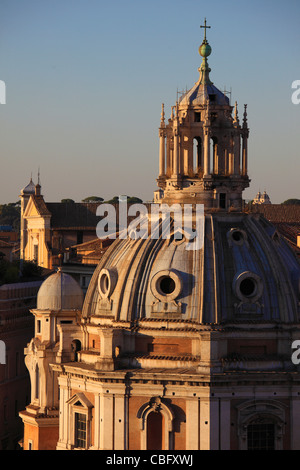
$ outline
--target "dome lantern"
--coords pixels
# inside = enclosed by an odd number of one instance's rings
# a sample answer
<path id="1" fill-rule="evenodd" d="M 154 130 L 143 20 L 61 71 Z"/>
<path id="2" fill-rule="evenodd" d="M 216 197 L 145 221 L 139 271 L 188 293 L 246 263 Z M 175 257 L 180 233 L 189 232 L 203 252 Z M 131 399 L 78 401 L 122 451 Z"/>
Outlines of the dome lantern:
<path id="1" fill-rule="evenodd" d="M 235 108 L 231 105 L 226 91 L 222 92 L 213 83 L 210 78 L 210 69 L 207 59 L 213 51 L 206 37 L 206 32 L 209 27 L 205 18 L 204 25 L 199 26 L 204 29 L 204 38 L 199 48 L 199 53 L 203 60 L 198 70 L 200 75 L 198 80 L 190 90 L 182 93 L 180 98 L 172 108 L 176 110 L 166 124 L 162 120 L 159 130 L 160 145 L 159 149 L 159 175 L 157 180 L 159 191 L 155 191 L 154 202 L 159 203 L 166 203 L 171 205 L 175 203 L 203 204 L 206 212 L 211 210 L 232 211 L 241 211 L 243 207 L 242 192 L 249 186 L 250 180 L 248 176 L 248 131 L 246 105 L 242 124 L 239 123 L 237 104 Z"/>

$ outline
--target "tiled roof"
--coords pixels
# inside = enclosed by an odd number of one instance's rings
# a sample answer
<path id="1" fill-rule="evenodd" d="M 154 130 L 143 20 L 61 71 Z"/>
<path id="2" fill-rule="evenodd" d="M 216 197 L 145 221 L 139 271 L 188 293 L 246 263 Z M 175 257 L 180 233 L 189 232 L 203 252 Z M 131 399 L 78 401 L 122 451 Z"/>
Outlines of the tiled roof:
<path id="1" fill-rule="evenodd" d="M 275 225 L 278 231 L 282 237 L 284 237 L 291 247 L 300 258 L 300 247 L 297 246 L 297 235 L 300 234 L 300 223 L 276 223 L 273 225 Z"/>
<path id="2" fill-rule="evenodd" d="M 276 204 L 252 204 L 250 211 L 254 213 L 259 213 L 263 215 L 266 219 L 273 223 L 277 222 L 292 223 L 300 223 L 300 205 Z"/>
<path id="3" fill-rule="evenodd" d="M 300 249 L 297 245 L 297 236 L 300 232 L 300 205 L 271 204 L 255 204 L 251 206 L 250 212 L 255 213 L 260 213 L 275 226 L 277 230 L 280 234 L 286 240 L 297 256 L 300 256 Z"/>
<path id="4" fill-rule="evenodd" d="M 87 251 L 91 250 L 92 251 L 96 251 L 103 250 L 103 249 L 111 244 L 113 240 L 107 239 L 104 240 L 97 238 L 77 245 L 73 245 L 70 249 L 76 249 L 79 251 Z"/>
<path id="5" fill-rule="evenodd" d="M 51 215 L 45 203 L 43 196 L 39 195 L 32 195 L 31 197 L 36 208 L 38 212 L 41 216 L 49 216 Z"/>
<path id="6" fill-rule="evenodd" d="M 67 229 L 76 228 L 95 228 L 100 219 L 96 214 L 97 207 L 99 206 L 99 203 L 72 203 L 46 203 L 46 207 L 51 214 L 51 227 L 55 229 L 56 228 L 69 228 Z"/>

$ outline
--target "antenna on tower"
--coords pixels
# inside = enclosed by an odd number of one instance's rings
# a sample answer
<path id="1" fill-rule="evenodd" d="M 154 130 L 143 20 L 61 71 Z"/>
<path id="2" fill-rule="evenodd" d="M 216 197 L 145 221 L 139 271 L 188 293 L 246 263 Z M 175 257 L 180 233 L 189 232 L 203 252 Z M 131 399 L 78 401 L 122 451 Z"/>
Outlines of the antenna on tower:
<path id="1" fill-rule="evenodd" d="M 229 103 L 231 106 L 231 97 L 232 93 L 232 89 L 230 86 L 230 91 L 226 90 L 226 84 L 224 87 L 224 91 L 222 92 L 226 95 L 229 95 Z"/>
<path id="2" fill-rule="evenodd" d="M 179 100 L 183 95 L 187 93 L 187 88 L 186 86 L 186 90 L 179 91 L 177 87 L 177 101 L 179 101 Z"/>

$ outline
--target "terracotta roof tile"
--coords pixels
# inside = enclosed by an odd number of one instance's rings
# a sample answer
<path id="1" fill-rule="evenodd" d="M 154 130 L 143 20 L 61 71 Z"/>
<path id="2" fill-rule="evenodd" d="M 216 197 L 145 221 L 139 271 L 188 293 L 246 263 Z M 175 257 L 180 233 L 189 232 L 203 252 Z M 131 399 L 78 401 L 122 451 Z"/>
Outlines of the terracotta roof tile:
<path id="1" fill-rule="evenodd" d="M 45 203 L 43 196 L 33 195 L 31 196 L 38 211 L 41 216 L 47 216 L 51 215 Z"/>
<path id="2" fill-rule="evenodd" d="M 52 214 L 51 220 L 51 224 L 52 228 L 91 228 L 95 229 L 96 226 L 100 219 L 96 214 L 97 207 L 99 206 L 99 203 L 46 203 L 47 209 Z"/>
<path id="3" fill-rule="evenodd" d="M 277 222 L 294 223 L 300 223 L 300 205 L 276 204 L 253 204 L 250 210 L 254 213 L 259 213 L 263 215 L 266 219 L 273 223 Z"/>

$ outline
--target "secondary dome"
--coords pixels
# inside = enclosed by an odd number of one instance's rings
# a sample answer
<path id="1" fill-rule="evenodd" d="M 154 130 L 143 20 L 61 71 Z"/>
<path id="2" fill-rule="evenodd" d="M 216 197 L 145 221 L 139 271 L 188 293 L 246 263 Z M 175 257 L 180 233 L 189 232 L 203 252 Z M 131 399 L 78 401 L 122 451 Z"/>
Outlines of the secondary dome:
<path id="1" fill-rule="evenodd" d="M 37 310 L 81 310 L 84 296 L 81 288 L 76 280 L 71 275 L 64 273 L 59 269 L 56 273 L 48 277 L 43 283 L 38 291 L 37 300 Z"/>

